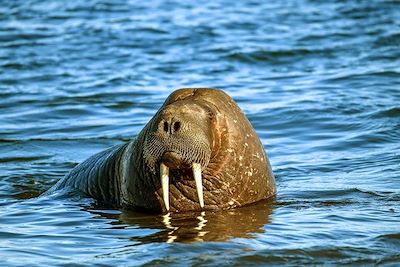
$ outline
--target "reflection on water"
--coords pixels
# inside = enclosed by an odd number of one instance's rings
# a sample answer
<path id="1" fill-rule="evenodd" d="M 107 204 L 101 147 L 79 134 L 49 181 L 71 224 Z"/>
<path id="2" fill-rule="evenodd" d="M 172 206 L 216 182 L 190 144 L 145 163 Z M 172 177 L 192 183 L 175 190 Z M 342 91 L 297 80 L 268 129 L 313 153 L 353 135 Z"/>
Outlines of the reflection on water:
<path id="1" fill-rule="evenodd" d="M 179 242 L 193 242 L 226 241 L 233 238 L 253 238 L 255 233 L 264 233 L 263 227 L 270 222 L 270 216 L 273 210 L 273 203 L 270 201 L 260 201 L 262 202 L 232 210 L 218 211 L 208 211 L 181 213 L 169 213 L 162 215 L 153 215 L 124 210 L 117 214 L 113 213 L 108 213 L 108 210 L 92 209 L 86 209 L 91 213 L 98 215 L 102 218 L 113 219 L 112 226 L 117 228 L 120 226 L 124 229 L 128 227 L 135 227 L 143 229 L 159 229 L 155 233 L 141 237 L 133 237 L 130 239 L 136 243 L 139 241 L 141 243 L 164 242 L 168 243 Z"/>

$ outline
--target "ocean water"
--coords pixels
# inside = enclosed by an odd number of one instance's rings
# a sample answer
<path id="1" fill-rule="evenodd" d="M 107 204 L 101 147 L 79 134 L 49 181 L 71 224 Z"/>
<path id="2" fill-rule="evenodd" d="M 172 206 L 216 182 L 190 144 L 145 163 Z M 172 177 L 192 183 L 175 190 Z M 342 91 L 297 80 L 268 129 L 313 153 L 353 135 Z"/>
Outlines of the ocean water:
<path id="1" fill-rule="evenodd" d="M 3 0 L 0 5 L 0 266 L 158 266 L 343 265 L 400 265 L 400 2 L 380 0 L 319 1 L 307 0 L 272 1 L 184 1 L 38 0 Z M 278 194 L 274 201 L 263 202 L 234 210 L 164 215 L 152 215 L 97 206 L 93 200 L 80 196 L 38 197 L 77 164 L 96 152 L 134 138 L 173 90 L 182 87 L 213 87 L 223 89 L 235 99 L 251 121 L 267 151 L 276 177 Z"/>

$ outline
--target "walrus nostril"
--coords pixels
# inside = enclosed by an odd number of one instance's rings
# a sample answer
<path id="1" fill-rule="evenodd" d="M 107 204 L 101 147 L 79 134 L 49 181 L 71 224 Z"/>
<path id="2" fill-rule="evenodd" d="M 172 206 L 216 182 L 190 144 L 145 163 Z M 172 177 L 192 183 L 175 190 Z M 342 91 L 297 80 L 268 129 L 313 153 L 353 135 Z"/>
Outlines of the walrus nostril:
<path id="1" fill-rule="evenodd" d="M 174 123 L 173 127 L 175 132 L 179 130 L 181 126 L 181 123 L 178 121 Z"/>
<path id="2" fill-rule="evenodd" d="M 181 123 L 180 121 L 170 122 L 166 121 L 168 120 L 164 120 L 161 125 L 162 125 L 162 130 L 168 134 L 173 134 L 175 132 L 179 131 L 181 127 Z"/>
<path id="3" fill-rule="evenodd" d="M 164 121 L 164 131 L 167 132 L 169 131 L 169 126 L 167 121 Z"/>

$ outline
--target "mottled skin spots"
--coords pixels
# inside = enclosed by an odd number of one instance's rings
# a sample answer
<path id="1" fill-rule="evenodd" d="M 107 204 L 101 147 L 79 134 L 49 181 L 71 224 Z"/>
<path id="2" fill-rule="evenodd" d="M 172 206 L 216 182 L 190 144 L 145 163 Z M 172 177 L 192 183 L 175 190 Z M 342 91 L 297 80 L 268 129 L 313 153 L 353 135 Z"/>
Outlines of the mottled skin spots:
<path id="1" fill-rule="evenodd" d="M 180 89 L 171 94 L 160 109 L 133 141 L 115 147 L 95 155 L 76 167 L 51 190 L 68 186 L 73 187 L 103 202 L 129 208 L 151 210 L 157 212 L 165 212 L 158 167 L 161 162 L 167 164 L 170 169 L 169 199 L 170 203 L 170 211 L 176 212 L 207 209 L 226 209 L 241 206 L 274 196 L 276 192 L 275 181 L 268 158 L 258 137 L 249 121 L 234 101 L 223 91 L 215 89 Z M 195 162 L 201 163 L 205 207 L 201 208 L 199 204 L 195 184 L 189 166 Z"/>

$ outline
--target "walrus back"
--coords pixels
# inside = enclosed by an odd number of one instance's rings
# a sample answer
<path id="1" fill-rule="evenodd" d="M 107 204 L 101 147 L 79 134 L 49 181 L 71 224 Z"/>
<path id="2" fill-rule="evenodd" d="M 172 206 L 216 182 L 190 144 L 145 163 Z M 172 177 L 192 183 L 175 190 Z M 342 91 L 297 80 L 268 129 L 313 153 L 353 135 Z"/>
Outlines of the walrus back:
<path id="1" fill-rule="evenodd" d="M 50 190 L 50 192 L 69 187 L 78 190 L 91 197 L 103 203 L 119 205 L 120 199 L 120 187 L 119 182 L 121 178 L 119 172 L 121 157 L 124 150 L 129 143 L 124 143 L 126 144 L 117 145 L 96 154 L 79 164 L 68 173 L 55 185 Z"/>

